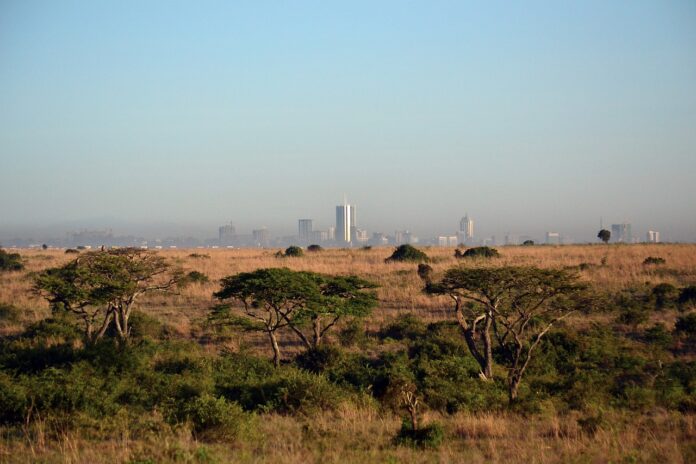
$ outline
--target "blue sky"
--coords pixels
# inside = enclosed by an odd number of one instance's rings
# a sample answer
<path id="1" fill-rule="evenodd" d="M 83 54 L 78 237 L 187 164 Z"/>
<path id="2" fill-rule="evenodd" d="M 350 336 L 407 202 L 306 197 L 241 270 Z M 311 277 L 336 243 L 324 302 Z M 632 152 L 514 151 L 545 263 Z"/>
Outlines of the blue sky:
<path id="1" fill-rule="evenodd" d="M 696 3 L 692 1 L 538 2 L 129 2 L 51 2 L 3 0 L 0 11 L 0 237 L 26 229 L 74 224 L 120 223 L 124 229 L 166 224 L 214 236 L 216 225 L 233 220 L 241 231 L 265 224 L 278 233 L 294 233 L 298 217 L 312 217 L 321 228 L 333 224 L 335 206 L 345 194 L 358 206 L 358 224 L 374 232 L 408 228 L 423 236 L 453 232 L 465 211 L 475 217 L 480 234 L 539 234 L 552 229 L 586 241 L 595 235 L 601 215 L 607 223 L 628 220 L 640 234 L 651 227 L 680 240 L 696 240 Z"/>

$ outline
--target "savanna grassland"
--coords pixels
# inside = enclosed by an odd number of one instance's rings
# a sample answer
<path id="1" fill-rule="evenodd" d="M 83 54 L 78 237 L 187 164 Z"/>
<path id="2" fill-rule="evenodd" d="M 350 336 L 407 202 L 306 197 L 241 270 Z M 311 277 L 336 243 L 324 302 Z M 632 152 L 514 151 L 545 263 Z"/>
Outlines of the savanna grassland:
<path id="1" fill-rule="evenodd" d="M 277 257 L 278 250 L 248 249 L 158 250 L 171 268 L 201 274 L 167 291 L 148 292 L 137 301 L 132 320 L 133 335 L 127 344 L 118 343 L 109 330 L 99 342 L 86 346 L 77 319 L 56 309 L 34 288 L 38 273 L 67 264 L 77 257 L 62 250 L 18 250 L 25 269 L 0 273 L 0 462 L 412 462 L 696 462 L 696 293 L 692 301 L 688 289 L 696 285 L 696 245 L 656 245 L 519 246 L 499 248 L 499 259 L 455 259 L 453 248 L 425 248 L 435 280 L 452 268 L 520 268 L 563 269 L 588 286 L 591 310 L 575 312 L 552 327 L 540 345 L 522 381 L 519 400 L 509 402 L 505 382 L 508 370 L 501 354 L 494 350 L 493 379 L 482 380 L 455 319 L 451 297 L 426 293 L 415 262 L 385 262 L 393 248 L 307 251 L 300 257 Z M 377 304 L 368 316 L 340 318 L 320 350 L 308 351 L 288 327 L 279 330 L 282 366 L 273 367 L 268 339 L 257 327 L 244 323 L 239 301 L 227 301 L 238 318 L 222 325 L 212 317 L 223 277 L 278 267 L 336 276 L 356 276 L 374 283 Z M 409 421 L 405 389 L 417 396 L 419 424 L 432 427 L 432 435 L 416 442 L 397 438 Z M 664 262 L 644 263 L 648 257 L 662 258 Z"/>

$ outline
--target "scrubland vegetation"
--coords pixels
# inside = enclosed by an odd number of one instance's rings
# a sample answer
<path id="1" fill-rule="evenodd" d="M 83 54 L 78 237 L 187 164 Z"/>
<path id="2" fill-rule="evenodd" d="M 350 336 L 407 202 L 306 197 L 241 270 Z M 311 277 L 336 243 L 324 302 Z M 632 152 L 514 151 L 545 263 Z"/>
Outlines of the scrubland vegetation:
<path id="1" fill-rule="evenodd" d="M 2 254 L 9 265 L 0 270 L 0 459 L 4 462 L 425 462 L 696 462 L 696 246 L 690 245 L 503 246 L 496 253 L 436 248 L 403 251 L 394 258 L 394 249 L 316 249 L 309 253 L 268 250 L 168 250 L 151 253 L 24 250 Z"/>

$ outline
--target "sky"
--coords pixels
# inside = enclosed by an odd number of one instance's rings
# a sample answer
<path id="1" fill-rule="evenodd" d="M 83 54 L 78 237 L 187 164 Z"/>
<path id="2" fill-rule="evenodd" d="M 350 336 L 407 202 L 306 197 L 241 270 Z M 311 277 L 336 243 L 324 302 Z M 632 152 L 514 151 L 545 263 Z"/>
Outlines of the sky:
<path id="1" fill-rule="evenodd" d="M 67 1 L 0 0 L 0 237 L 40 230 L 109 226 L 122 234 L 170 228 L 172 232 L 215 237 L 218 225 L 232 221 L 243 234 L 264 224 L 278 235 L 296 233 L 298 218 L 314 218 L 316 229 L 334 225 L 336 205 L 346 197 L 357 206 L 357 225 L 372 232 L 408 229 L 421 236 L 453 233 L 465 212 L 475 219 L 477 234 L 535 235 L 551 229 L 580 240 L 593 240 L 601 223 L 632 222 L 634 234 L 657 229 L 672 240 L 696 241 L 696 4 L 693 0 L 548 2 L 386 1 L 317 2 L 248 1 Z"/>

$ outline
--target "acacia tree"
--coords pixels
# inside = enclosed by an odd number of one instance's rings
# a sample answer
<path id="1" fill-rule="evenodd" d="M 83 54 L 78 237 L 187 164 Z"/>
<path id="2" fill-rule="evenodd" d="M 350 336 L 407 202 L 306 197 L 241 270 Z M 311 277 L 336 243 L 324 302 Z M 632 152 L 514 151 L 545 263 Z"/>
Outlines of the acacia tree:
<path id="1" fill-rule="evenodd" d="M 87 344 L 93 344 L 104 336 L 110 326 L 114 326 L 118 338 L 121 343 L 127 343 L 131 332 L 129 321 L 136 300 L 142 295 L 149 292 L 170 290 L 183 276 L 180 271 L 173 271 L 164 258 L 141 249 L 126 248 L 121 249 L 86 253 L 63 266 L 45 270 L 36 275 L 34 282 L 35 289 L 47 299 L 54 311 L 65 310 L 72 312 L 82 319 L 84 326 L 84 336 Z"/>
<path id="2" fill-rule="evenodd" d="M 293 271 L 286 268 L 270 268 L 229 276 L 222 279 L 222 289 L 214 294 L 220 300 L 234 299 L 242 303 L 244 314 L 253 320 L 261 323 L 262 330 L 268 335 L 276 366 L 280 365 L 281 354 L 277 335 L 280 328 L 288 327 L 299 337 L 307 349 L 316 349 L 320 344 L 324 336 L 342 317 L 349 316 L 361 317 L 367 315 L 377 302 L 374 294 L 362 290 L 375 287 L 371 283 L 353 276 L 341 277 L 328 276 L 315 273 Z M 308 322 L 312 326 L 312 335 L 308 336 L 301 330 Z M 212 316 L 220 321 L 220 313 Z M 223 315 L 221 319 L 229 319 L 229 315 Z"/>
<path id="3" fill-rule="evenodd" d="M 234 299 L 242 303 L 245 315 L 262 324 L 262 330 L 268 335 L 273 353 L 273 360 L 276 367 L 280 365 L 281 353 L 277 333 L 279 329 L 286 327 L 298 311 L 308 305 L 309 301 L 318 297 L 316 286 L 307 273 L 296 272 L 285 268 L 269 268 L 228 276 L 222 279 L 221 289 L 213 295 L 220 300 Z"/>
<path id="4" fill-rule="evenodd" d="M 503 267 L 499 268 L 453 268 L 447 271 L 440 282 L 426 285 L 426 292 L 449 295 L 455 302 L 455 312 L 470 351 L 481 367 L 481 378 L 492 379 L 492 352 L 491 331 L 502 350 L 508 373 L 507 377 L 510 403 L 517 399 L 519 385 L 535 350 L 544 336 L 556 322 L 566 317 L 580 306 L 578 298 L 584 288 L 577 280 L 577 276 L 563 270 L 549 270 L 527 267 Z M 474 304 L 466 305 L 462 303 L 467 300 Z"/>
<path id="5" fill-rule="evenodd" d="M 579 310 L 586 310 L 590 307 L 583 294 L 586 286 L 578 282 L 577 276 L 565 270 L 526 268 L 509 268 L 510 283 L 500 304 L 493 309 L 493 331 L 503 354 L 508 372 L 507 377 L 509 400 L 512 404 L 518 397 L 519 386 L 532 358 L 534 352 L 553 325 Z"/>
<path id="6" fill-rule="evenodd" d="M 286 318 L 290 327 L 299 337 L 307 349 L 312 350 L 317 349 L 322 341 L 324 336 L 342 317 L 366 317 L 377 304 L 377 298 L 374 292 L 364 290 L 377 287 L 374 283 L 359 278 L 355 276 L 330 276 L 314 273 L 302 272 L 313 281 L 317 288 L 312 291 L 313 297 L 308 300 L 308 304 L 297 313 L 293 319 Z M 304 334 L 302 328 L 308 321 L 312 328 L 311 338 Z"/>
<path id="7" fill-rule="evenodd" d="M 462 330 L 468 349 L 481 368 L 479 375 L 484 380 L 493 379 L 493 351 L 491 335 L 491 329 L 497 308 L 501 305 L 506 294 L 515 283 L 515 274 L 512 268 L 464 268 L 456 267 L 447 270 L 443 278 L 438 282 L 426 283 L 425 293 L 445 295 L 449 296 L 454 302 L 453 312 Z"/>
<path id="8" fill-rule="evenodd" d="M 609 230 L 605 229 L 601 229 L 598 233 L 597 237 L 602 240 L 605 244 L 608 243 L 611 237 L 611 233 Z"/>

